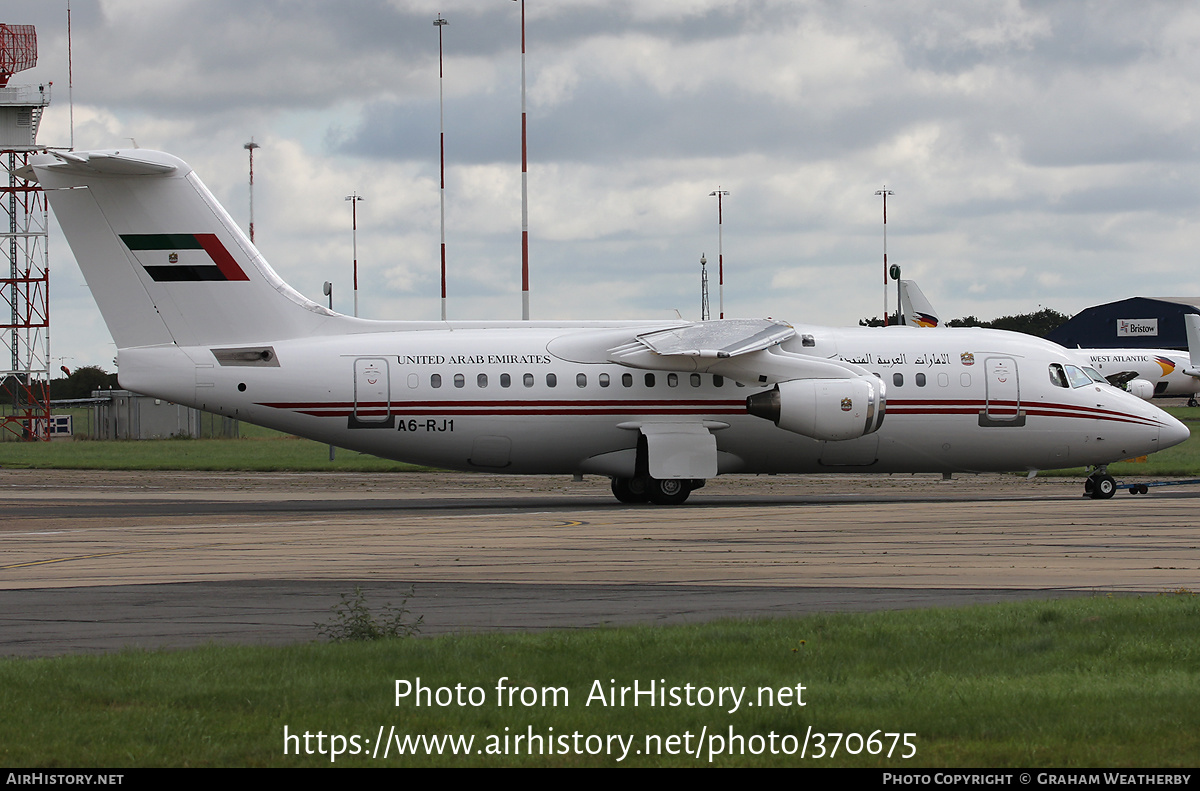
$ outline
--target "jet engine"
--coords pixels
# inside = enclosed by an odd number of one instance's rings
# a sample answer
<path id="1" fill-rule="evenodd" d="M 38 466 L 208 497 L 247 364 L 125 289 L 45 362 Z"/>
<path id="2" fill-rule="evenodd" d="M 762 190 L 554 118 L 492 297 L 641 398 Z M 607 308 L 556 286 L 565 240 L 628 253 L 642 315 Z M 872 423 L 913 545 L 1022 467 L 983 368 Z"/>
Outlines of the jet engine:
<path id="1" fill-rule="evenodd" d="M 849 440 L 874 432 L 881 426 L 885 412 L 885 384 L 873 375 L 842 379 L 802 379 L 781 382 L 772 389 L 747 397 L 747 410 L 752 415 L 773 421 L 780 428 L 819 440 Z"/>
<path id="2" fill-rule="evenodd" d="M 1126 383 L 1125 389 L 1132 394 L 1144 400 L 1150 401 L 1154 396 L 1154 385 L 1150 382 L 1144 379 L 1135 379 Z"/>

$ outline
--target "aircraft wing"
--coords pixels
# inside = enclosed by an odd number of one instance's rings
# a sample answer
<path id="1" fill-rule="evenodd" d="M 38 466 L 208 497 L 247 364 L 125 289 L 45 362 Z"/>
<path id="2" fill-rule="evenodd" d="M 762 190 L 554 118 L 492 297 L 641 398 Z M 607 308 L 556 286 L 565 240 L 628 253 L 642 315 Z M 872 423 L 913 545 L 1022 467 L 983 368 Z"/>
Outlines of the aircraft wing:
<path id="1" fill-rule="evenodd" d="M 554 355 L 577 362 L 612 363 L 644 370 L 712 374 L 750 385 L 775 385 L 771 389 L 754 391 L 746 401 L 746 413 L 773 421 L 778 427 L 818 440 L 836 441 L 853 439 L 879 429 L 885 410 L 885 384 L 856 364 L 783 348 L 785 344 L 802 349 L 810 342 L 785 322 L 769 319 L 726 319 L 644 329 L 620 328 L 567 333 L 551 341 L 546 348 Z M 679 416 L 653 416 L 620 422 L 619 428 L 639 431 L 651 478 L 708 478 L 718 467 L 718 453 L 711 432 L 729 427 L 728 422 Z"/>
<path id="2" fill-rule="evenodd" d="M 725 319 L 716 321 L 701 322 L 643 333 L 637 336 L 637 341 L 647 349 L 660 355 L 682 355 L 691 357 L 724 359 L 774 346 L 795 336 L 795 330 L 788 323 L 767 319 Z"/>
<path id="3" fill-rule="evenodd" d="M 1119 388 L 1124 389 L 1129 382 L 1139 377 L 1139 371 L 1124 371 L 1105 376 L 1105 379 L 1114 386 Z"/>
<path id="4" fill-rule="evenodd" d="M 800 379 L 842 379 L 871 375 L 864 369 L 850 363 L 786 350 L 782 345 L 796 336 L 795 328 L 785 322 L 771 319 L 725 319 L 650 330 L 608 348 L 606 361 L 641 369 L 712 373 L 746 383 L 769 384 Z"/>

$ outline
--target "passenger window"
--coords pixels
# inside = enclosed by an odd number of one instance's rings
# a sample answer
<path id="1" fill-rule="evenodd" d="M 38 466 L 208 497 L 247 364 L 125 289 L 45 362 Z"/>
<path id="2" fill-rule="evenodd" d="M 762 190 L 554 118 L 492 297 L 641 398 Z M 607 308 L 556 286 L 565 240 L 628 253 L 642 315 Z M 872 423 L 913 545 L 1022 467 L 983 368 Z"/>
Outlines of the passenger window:
<path id="1" fill-rule="evenodd" d="M 902 387 L 904 383 L 903 373 L 898 372 L 893 374 L 893 382 L 894 386 L 898 387 Z"/>
<path id="2" fill-rule="evenodd" d="M 949 387 L 949 378 L 947 374 L 943 373 L 938 373 L 938 383 L 939 387 Z"/>
<path id="3" fill-rule="evenodd" d="M 477 375 L 477 386 L 480 388 L 486 388 L 488 385 L 488 377 L 485 373 L 481 373 Z"/>
<path id="4" fill-rule="evenodd" d="M 535 382 L 535 376 L 531 373 L 527 373 L 523 375 L 523 385 L 528 388 L 534 387 Z"/>
<path id="5" fill-rule="evenodd" d="M 598 376 L 599 383 L 601 387 L 608 387 L 610 384 L 610 379 L 609 374 L 603 373 Z"/>
<path id="6" fill-rule="evenodd" d="M 415 373 L 411 373 L 407 378 L 408 384 L 409 389 L 416 389 L 419 385 L 419 375 Z"/>
<path id="7" fill-rule="evenodd" d="M 918 373 L 914 376 L 916 387 L 926 387 L 926 375 L 923 373 Z"/>
<path id="8" fill-rule="evenodd" d="M 465 385 L 465 378 L 463 374 L 459 373 L 454 375 L 454 386 L 457 388 L 463 388 Z"/>
<path id="9" fill-rule="evenodd" d="M 622 376 L 622 386 L 627 388 L 632 387 L 633 383 L 633 378 L 632 374 L 628 373 L 624 373 Z"/>
<path id="10" fill-rule="evenodd" d="M 693 387 L 701 387 L 701 377 L 699 373 L 694 373 L 690 375 L 690 382 Z"/>
<path id="11" fill-rule="evenodd" d="M 548 373 L 546 376 L 546 382 L 547 386 L 552 388 L 557 386 L 557 376 L 553 373 Z"/>
<path id="12" fill-rule="evenodd" d="M 500 375 L 500 384 L 502 388 L 507 388 L 511 386 L 511 378 L 509 374 L 505 373 Z"/>
<path id="13" fill-rule="evenodd" d="M 645 376 L 645 383 L 646 387 L 654 387 L 655 383 L 655 375 L 651 373 L 647 373 Z"/>
<path id="14" fill-rule="evenodd" d="M 678 375 L 675 373 L 669 373 L 667 377 L 667 383 L 669 387 L 676 387 L 678 384 Z"/>
<path id="15" fill-rule="evenodd" d="M 430 381 L 431 387 L 436 389 L 441 387 L 442 381 L 440 374 L 431 374 Z"/>
<path id="16" fill-rule="evenodd" d="M 578 373 L 576 379 L 577 387 L 581 388 L 585 388 L 587 385 L 587 376 L 583 373 Z"/>
<path id="17" fill-rule="evenodd" d="M 964 372 L 960 374 L 960 383 L 962 387 L 971 387 L 971 374 Z"/>
<path id="18" fill-rule="evenodd" d="M 713 383 L 715 387 L 722 387 L 724 383 L 724 377 L 720 375 L 713 375 Z"/>

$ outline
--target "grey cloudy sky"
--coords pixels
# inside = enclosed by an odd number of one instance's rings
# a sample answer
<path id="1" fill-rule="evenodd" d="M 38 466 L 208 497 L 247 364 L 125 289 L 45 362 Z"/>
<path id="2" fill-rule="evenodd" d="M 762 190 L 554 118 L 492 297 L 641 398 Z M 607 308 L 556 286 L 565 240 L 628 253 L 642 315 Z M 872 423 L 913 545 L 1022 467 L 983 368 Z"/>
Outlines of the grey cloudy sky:
<path id="1" fill-rule="evenodd" d="M 918 281 L 943 316 L 994 316 L 1049 306 L 1068 312 L 1132 295 L 1200 295 L 1192 252 L 1198 234 L 1200 8 L 1177 2 L 729 2 L 685 0 L 527 0 L 532 311 L 534 318 L 698 318 L 700 253 L 717 260 L 716 187 L 725 188 L 726 314 L 845 325 L 882 311 L 880 187 L 889 187 L 889 259 Z M 288 282 L 318 300 L 323 280 L 335 281 L 335 308 L 350 312 L 350 192 L 360 193 L 361 314 L 369 317 L 430 319 L 438 317 L 438 100 L 436 15 L 444 14 L 450 318 L 520 317 L 520 6 L 509 0 L 366 0 L 347 3 L 312 0 L 72 0 L 76 148 L 139 146 L 169 151 L 188 161 L 237 220 L 248 219 L 245 142 L 256 139 L 256 237 L 262 252 Z M 54 355 L 111 367 L 113 348 L 61 236 L 51 240 Z M 54 81 L 54 97 L 38 140 L 51 146 L 68 144 L 65 1 L 8 0 L 2 22 L 38 25 L 40 65 L 12 83 Z"/>

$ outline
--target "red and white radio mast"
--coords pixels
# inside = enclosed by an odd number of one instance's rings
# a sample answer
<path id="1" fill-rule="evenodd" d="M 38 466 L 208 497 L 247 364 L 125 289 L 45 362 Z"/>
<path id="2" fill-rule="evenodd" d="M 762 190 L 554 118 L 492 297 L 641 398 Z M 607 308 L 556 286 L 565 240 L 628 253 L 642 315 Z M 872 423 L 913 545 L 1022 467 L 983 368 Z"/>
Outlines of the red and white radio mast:
<path id="1" fill-rule="evenodd" d="M 9 86 L 10 77 L 37 64 L 37 41 L 34 26 L 0 24 L 0 158 L 10 173 L 6 185 L 0 187 L 0 235 L 9 266 L 0 265 L 0 362 L 0 398 L 0 428 L 28 441 L 50 439 L 49 379 L 50 375 L 49 331 L 50 325 L 47 241 L 48 213 L 44 194 L 39 186 L 16 175 L 18 170 L 28 164 L 29 155 L 46 150 L 35 142 L 43 111 L 50 102 L 50 85 Z"/>

